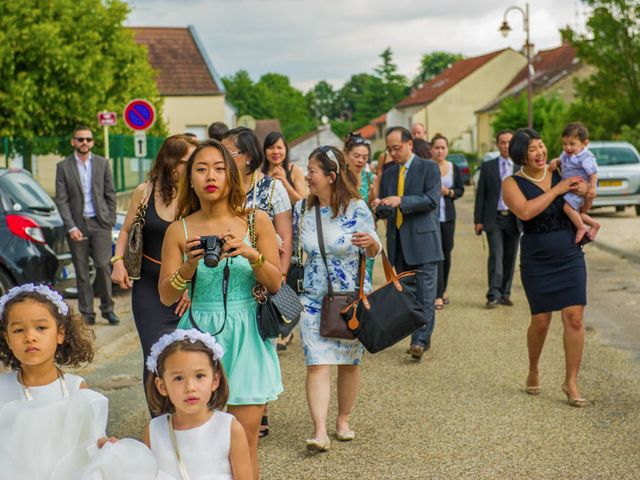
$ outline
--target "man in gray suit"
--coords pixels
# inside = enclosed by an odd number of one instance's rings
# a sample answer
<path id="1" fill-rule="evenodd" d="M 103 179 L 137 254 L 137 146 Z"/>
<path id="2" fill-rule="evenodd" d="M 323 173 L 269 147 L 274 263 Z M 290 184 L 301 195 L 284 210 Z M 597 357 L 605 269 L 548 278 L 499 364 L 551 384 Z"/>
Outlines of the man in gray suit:
<path id="1" fill-rule="evenodd" d="M 93 136 L 90 128 L 82 126 L 75 129 L 71 142 L 75 152 L 57 164 L 55 201 L 59 210 L 68 233 L 69 244 L 76 275 L 79 309 L 88 324 L 95 325 L 95 315 L 93 305 L 94 292 L 89 277 L 89 257 L 93 260 L 96 271 L 97 287 L 100 293 L 102 317 L 112 325 L 119 324 L 119 319 L 113 311 L 112 287 L 110 265 L 112 249 L 111 231 L 116 219 L 116 195 L 109 163 L 105 158 L 92 154 Z"/>
<path id="2" fill-rule="evenodd" d="M 425 351 L 430 348 L 432 334 L 435 324 L 435 303 L 437 280 L 437 263 L 443 260 L 438 213 L 441 191 L 441 180 L 439 168 L 435 163 L 415 156 L 412 151 L 413 145 L 411 132 L 403 127 L 390 127 L 386 133 L 386 141 L 387 151 L 396 163 L 382 174 L 379 199 L 374 200 L 373 205 L 378 217 L 387 219 L 387 247 L 389 258 L 398 273 L 410 270 L 417 270 L 419 300 L 424 311 L 426 324 L 412 334 L 410 347 L 407 352 L 416 360 L 420 359 Z"/>

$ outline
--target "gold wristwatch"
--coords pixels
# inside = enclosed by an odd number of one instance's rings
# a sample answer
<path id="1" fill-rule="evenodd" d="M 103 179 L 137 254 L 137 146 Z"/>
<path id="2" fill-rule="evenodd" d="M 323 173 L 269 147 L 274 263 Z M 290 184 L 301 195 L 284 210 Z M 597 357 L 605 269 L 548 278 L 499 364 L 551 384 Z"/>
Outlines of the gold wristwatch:
<path id="1" fill-rule="evenodd" d="M 113 255 L 115 256 L 111 257 L 110 262 L 112 265 L 116 263 L 119 260 L 123 260 L 124 257 L 120 255 Z"/>
<path id="2" fill-rule="evenodd" d="M 253 268 L 258 268 L 263 266 L 265 262 L 265 258 L 263 254 L 260 254 L 257 261 L 254 263 L 250 263 L 250 266 Z"/>

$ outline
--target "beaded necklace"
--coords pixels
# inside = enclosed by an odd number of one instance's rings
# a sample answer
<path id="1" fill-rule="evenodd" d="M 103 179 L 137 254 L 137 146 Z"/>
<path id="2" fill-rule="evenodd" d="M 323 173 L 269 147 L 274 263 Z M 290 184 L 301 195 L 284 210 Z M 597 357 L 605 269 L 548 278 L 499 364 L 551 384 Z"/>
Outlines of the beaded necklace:
<path id="1" fill-rule="evenodd" d="M 29 387 L 24 383 L 23 378 L 22 369 L 19 369 L 17 375 L 17 379 L 22 387 L 24 395 L 27 401 L 33 401 L 34 399 Z M 70 396 L 68 386 L 60 369 L 56 366 L 57 376 L 60 382 L 63 398 L 66 398 Z"/>
<path id="2" fill-rule="evenodd" d="M 548 169 L 548 166 L 545 165 L 543 175 L 538 179 L 535 178 L 530 176 L 526 173 L 524 168 L 523 167 L 520 171 L 523 177 L 533 182 L 538 183 L 543 182 L 546 177 Z"/>

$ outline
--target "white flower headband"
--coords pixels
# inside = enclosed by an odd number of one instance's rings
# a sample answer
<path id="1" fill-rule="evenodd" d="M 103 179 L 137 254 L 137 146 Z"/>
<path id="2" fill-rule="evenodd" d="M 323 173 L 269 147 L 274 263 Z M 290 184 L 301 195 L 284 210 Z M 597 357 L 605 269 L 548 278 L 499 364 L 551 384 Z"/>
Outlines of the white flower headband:
<path id="1" fill-rule="evenodd" d="M 214 363 L 222 358 L 224 351 L 223 349 L 213 336 L 208 333 L 193 329 L 185 330 L 179 329 L 170 333 L 163 335 L 152 347 L 146 362 L 147 369 L 151 372 L 157 374 L 157 362 L 160 355 L 167 347 L 173 343 L 187 339 L 192 343 L 199 341 L 202 343 L 213 352 L 213 359 Z"/>
<path id="2" fill-rule="evenodd" d="M 11 300 L 20 294 L 26 292 L 33 293 L 37 293 L 45 297 L 54 304 L 61 315 L 67 315 L 69 311 L 69 308 L 60 294 L 49 287 L 45 285 L 36 285 L 32 283 L 28 283 L 20 286 L 13 287 L 4 295 L 0 299 L 0 319 L 3 316 L 6 304 Z"/>

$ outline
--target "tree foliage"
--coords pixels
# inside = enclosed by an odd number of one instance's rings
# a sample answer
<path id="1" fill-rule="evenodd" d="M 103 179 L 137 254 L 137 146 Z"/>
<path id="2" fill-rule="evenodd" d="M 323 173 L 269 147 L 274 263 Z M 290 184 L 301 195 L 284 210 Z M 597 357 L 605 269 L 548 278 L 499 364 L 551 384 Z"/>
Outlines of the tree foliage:
<path id="1" fill-rule="evenodd" d="M 140 97 L 148 99 L 155 105 L 159 115 L 151 134 L 164 134 L 166 129 L 160 116 L 162 104 L 154 78 L 155 73 L 148 63 L 146 50 L 135 43 L 132 32 L 123 26 L 130 8 L 121 0 L 60 0 L 52 1 L 23 0 L 0 2 L 0 136 L 25 137 L 68 135 L 77 124 L 97 127 L 97 112 L 105 110 L 121 112 L 128 101 Z M 127 132 L 127 127 L 120 123 L 111 130 L 115 133 Z"/>
<path id="2" fill-rule="evenodd" d="M 262 76 L 255 84 L 246 71 L 242 70 L 233 75 L 222 78 L 227 94 L 227 99 L 238 109 L 238 115 L 248 114 L 258 119 L 280 119 L 283 133 L 287 138 L 292 139 L 314 129 L 316 124 L 309 108 L 308 100 L 302 92 L 291 85 L 288 77 L 284 75 L 275 73 L 268 73 Z"/>
<path id="3" fill-rule="evenodd" d="M 556 95 L 549 97 L 539 96 L 534 98 L 533 102 L 534 120 L 533 126 L 541 135 L 548 149 L 551 158 L 560 154 L 562 146 L 561 139 L 561 133 L 564 127 L 569 121 L 569 106 L 560 98 Z M 527 108 L 527 96 L 523 94 L 518 97 L 509 97 L 502 102 L 500 111 L 492 123 L 494 134 L 501 130 L 508 129 L 515 130 L 522 127 L 526 127 L 528 119 Z"/>
<path id="4" fill-rule="evenodd" d="M 636 0 L 585 0 L 594 10 L 587 22 L 587 32 L 582 35 L 568 33 L 569 39 L 576 48 L 582 61 L 598 69 L 590 78 L 576 82 L 576 87 L 578 100 L 572 105 L 571 112 L 573 119 L 582 121 L 589 127 L 591 138 L 607 139 L 616 137 L 625 125 L 630 128 L 638 123 L 640 115 L 640 3 Z"/>
<path id="5" fill-rule="evenodd" d="M 420 65 L 418 74 L 414 79 L 412 84 L 415 88 L 427 82 L 439 74 L 444 70 L 454 63 L 464 58 L 463 54 L 440 51 L 434 51 L 434 52 L 423 54 Z"/>

